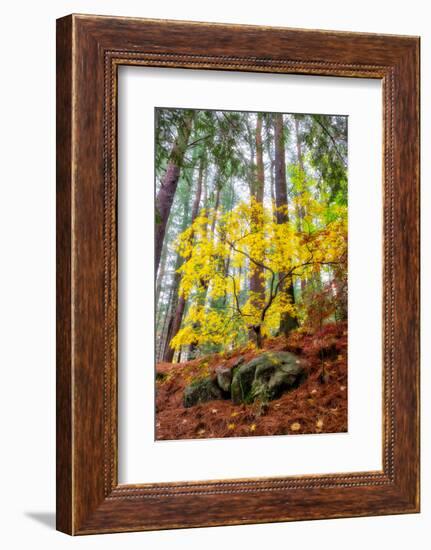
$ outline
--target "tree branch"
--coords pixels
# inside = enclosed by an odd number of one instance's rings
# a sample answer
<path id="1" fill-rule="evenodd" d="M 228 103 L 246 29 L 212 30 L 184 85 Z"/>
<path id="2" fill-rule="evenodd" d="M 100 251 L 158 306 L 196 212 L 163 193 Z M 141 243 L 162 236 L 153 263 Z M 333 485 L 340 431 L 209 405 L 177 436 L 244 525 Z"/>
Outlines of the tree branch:
<path id="1" fill-rule="evenodd" d="M 229 275 L 230 278 L 231 276 L 233 283 L 233 290 L 236 306 L 238 312 L 242 317 L 243 315 L 239 304 L 239 300 L 236 291 L 236 284 L 235 279 L 233 275 Z"/>
<path id="2" fill-rule="evenodd" d="M 275 273 L 272 274 L 271 281 L 270 291 L 269 295 L 268 300 L 262 311 L 261 316 L 261 323 L 263 323 L 266 315 L 266 313 L 272 304 L 275 297 L 276 297 L 277 293 L 273 293 L 273 287 L 275 279 Z"/>
<path id="3" fill-rule="evenodd" d="M 347 165 L 342 155 L 339 150 L 335 140 L 331 133 L 329 131 L 320 120 L 318 117 L 314 117 L 314 118 L 318 124 L 326 134 L 331 140 L 333 144 L 334 148 L 336 152 L 343 164 L 346 169 Z"/>
<path id="4" fill-rule="evenodd" d="M 203 137 L 199 138 L 191 143 L 187 145 L 187 149 L 191 148 L 192 147 L 198 143 L 211 137 L 212 137 L 212 134 L 209 134 Z"/>
<path id="5" fill-rule="evenodd" d="M 270 268 L 264 264 L 257 261 L 244 251 L 236 248 L 234 244 L 230 241 L 226 239 L 227 244 L 235 251 L 245 256 L 250 261 L 257 266 L 270 272 L 274 275 L 274 271 Z"/>

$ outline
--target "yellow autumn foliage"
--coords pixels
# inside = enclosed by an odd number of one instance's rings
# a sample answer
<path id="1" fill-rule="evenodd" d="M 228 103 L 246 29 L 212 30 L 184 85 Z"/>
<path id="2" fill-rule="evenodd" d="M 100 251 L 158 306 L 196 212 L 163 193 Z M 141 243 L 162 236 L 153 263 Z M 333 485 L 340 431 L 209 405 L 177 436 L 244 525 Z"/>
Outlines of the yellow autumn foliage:
<path id="1" fill-rule="evenodd" d="M 184 345 L 221 344 L 228 348 L 246 340 L 250 325 L 259 325 L 263 336 L 269 336 L 277 331 L 283 313 L 297 315 L 296 308 L 283 290 L 283 280 L 294 280 L 297 276 L 306 277 L 319 270 L 345 262 L 347 254 L 347 208 L 342 205 L 332 206 L 330 212 L 308 193 L 302 193 L 287 207 L 280 209 L 285 214 L 290 214 L 289 208 L 296 209 L 306 204 L 307 215 L 303 218 L 301 232 L 293 222 L 277 223 L 277 208 L 265 206 L 255 201 L 239 203 L 233 210 L 227 212 L 201 211 L 191 226 L 178 237 L 175 247 L 184 260 L 179 270 L 181 281 L 179 292 L 188 300 L 189 305 L 181 329 L 172 340 L 171 345 L 175 350 Z M 249 291 L 249 279 L 257 269 L 263 279 L 265 288 L 265 296 L 258 296 Z"/>

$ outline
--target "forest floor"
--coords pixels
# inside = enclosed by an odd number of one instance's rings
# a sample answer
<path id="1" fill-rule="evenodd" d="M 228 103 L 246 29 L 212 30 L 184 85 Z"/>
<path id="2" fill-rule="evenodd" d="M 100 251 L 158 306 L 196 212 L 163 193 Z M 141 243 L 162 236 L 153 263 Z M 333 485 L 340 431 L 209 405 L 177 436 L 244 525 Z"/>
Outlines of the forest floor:
<path id="1" fill-rule="evenodd" d="M 230 353 L 213 355 L 182 363 L 159 363 L 156 367 L 156 439 L 160 440 L 235 437 L 273 435 L 347 432 L 347 323 L 326 324 L 321 330 L 312 334 L 301 330 L 292 333 L 287 337 L 281 337 L 265 340 L 263 350 L 243 348 Z M 215 400 L 188 408 L 183 407 L 183 396 L 185 387 L 198 378 L 214 375 L 215 368 L 221 364 L 231 367 L 241 355 L 247 362 L 267 350 L 278 351 L 291 351 L 306 361 L 307 378 L 299 387 L 284 394 L 278 399 L 264 403 L 258 403 L 234 405 L 230 400 Z"/>

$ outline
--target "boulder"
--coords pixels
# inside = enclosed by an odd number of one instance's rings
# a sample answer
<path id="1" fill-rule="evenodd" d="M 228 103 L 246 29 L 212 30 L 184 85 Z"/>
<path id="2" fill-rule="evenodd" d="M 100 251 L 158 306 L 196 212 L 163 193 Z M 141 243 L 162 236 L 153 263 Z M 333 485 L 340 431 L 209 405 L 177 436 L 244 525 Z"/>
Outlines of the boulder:
<path id="1" fill-rule="evenodd" d="M 241 365 L 245 360 L 244 356 L 239 356 L 234 362 L 232 366 L 233 369 Z"/>
<path id="2" fill-rule="evenodd" d="M 256 367 L 256 359 L 253 360 L 240 366 L 234 370 L 231 386 L 231 399 L 234 404 L 245 403 L 249 403 L 253 401 L 251 394 L 251 388 L 253 383 Z"/>
<path id="3" fill-rule="evenodd" d="M 289 352 L 264 352 L 259 356 L 237 368 L 234 373 L 231 385 L 231 395 L 233 403 L 250 403 L 256 399 L 266 401 L 278 398 L 283 392 L 298 386 L 304 380 L 305 376 L 304 363 L 299 357 Z"/>
<path id="4" fill-rule="evenodd" d="M 289 352 L 275 352 L 269 354 L 266 358 L 257 365 L 254 379 L 252 387 L 252 394 L 255 398 L 259 397 L 264 400 L 270 400 L 278 398 L 283 393 L 298 386 L 305 378 L 304 362 L 297 356 Z"/>
<path id="5" fill-rule="evenodd" d="M 216 377 L 218 386 L 225 392 L 230 392 L 230 388 L 232 380 L 232 369 L 223 365 L 220 365 L 215 368 Z"/>
<path id="6" fill-rule="evenodd" d="M 214 380 L 210 378 L 204 378 L 194 382 L 185 388 L 183 400 L 184 407 L 188 408 L 200 403 L 223 398 L 222 391 Z"/>

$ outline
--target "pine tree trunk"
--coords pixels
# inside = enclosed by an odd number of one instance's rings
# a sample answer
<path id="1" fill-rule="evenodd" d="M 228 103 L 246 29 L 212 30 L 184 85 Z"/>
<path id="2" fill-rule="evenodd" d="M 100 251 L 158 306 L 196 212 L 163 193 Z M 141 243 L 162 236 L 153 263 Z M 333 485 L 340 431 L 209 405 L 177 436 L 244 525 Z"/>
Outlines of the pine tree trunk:
<path id="1" fill-rule="evenodd" d="M 168 255 L 168 251 L 166 246 L 164 246 L 162 253 L 160 266 L 157 274 L 156 287 L 155 302 L 157 309 L 159 304 L 160 296 L 164 280 L 166 268 L 166 264 Z"/>
<path id="2" fill-rule="evenodd" d="M 286 169 L 285 148 L 283 122 L 283 115 L 278 112 L 275 116 L 274 127 L 275 133 L 274 137 L 275 141 L 275 183 L 277 216 L 277 223 L 281 224 L 289 222 L 289 217 L 287 209 L 288 203 L 286 175 Z M 298 326 L 297 319 L 288 313 L 284 313 L 280 323 L 280 333 L 287 335 L 292 330 Z M 280 287 L 280 292 L 285 292 L 291 304 L 295 304 L 294 290 L 292 278 L 284 280 Z M 282 277 L 284 274 L 280 272 L 279 277 Z"/>
<path id="3" fill-rule="evenodd" d="M 173 288 L 171 288 L 169 294 L 168 301 L 168 305 L 166 308 L 161 330 L 158 339 L 158 344 L 157 348 L 156 361 L 158 362 L 163 360 L 167 342 L 167 338 L 169 331 L 169 323 L 171 319 L 171 313 L 173 292 Z"/>
<path id="4" fill-rule="evenodd" d="M 185 308 L 186 301 L 182 294 L 178 299 L 177 306 L 173 317 L 168 336 L 168 344 L 165 350 L 164 359 L 165 362 L 172 362 L 175 351 L 170 345 L 172 338 L 177 334 L 180 329 Z"/>
<path id="5" fill-rule="evenodd" d="M 219 182 L 217 182 L 216 185 L 216 195 L 214 209 L 214 213 L 211 226 L 211 234 L 214 235 L 216 221 L 217 219 L 217 214 L 220 203 L 220 199 L 221 187 Z"/>
<path id="6" fill-rule="evenodd" d="M 296 144 L 297 160 L 301 175 L 303 179 L 303 184 L 305 179 L 305 172 L 303 160 L 303 156 L 300 136 L 299 127 L 299 121 L 297 117 L 298 116 L 294 116 L 295 136 Z M 305 214 L 304 207 L 297 207 L 296 211 L 297 219 L 297 228 L 300 233 L 303 229 L 303 221 Z M 301 290 L 301 294 L 302 300 L 306 289 L 307 281 L 305 277 L 301 277 L 300 282 Z M 300 192 L 302 195 L 303 189 Z"/>
<path id="7" fill-rule="evenodd" d="M 165 175 L 156 198 L 155 242 L 155 271 L 157 272 L 159 265 L 167 223 L 174 198 L 186 149 L 187 149 L 193 123 L 194 113 L 188 111 L 185 115 L 183 121 L 178 130 L 178 134 L 171 151 Z"/>
<path id="8" fill-rule="evenodd" d="M 264 187 L 264 175 L 263 152 L 262 133 L 263 117 L 262 113 L 258 113 L 257 117 L 256 132 L 256 179 L 255 198 L 258 203 L 263 203 Z"/>
<path id="9" fill-rule="evenodd" d="M 165 333 L 163 348 L 163 352 L 162 357 L 164 362 L 172 362 L 172 357 L 169 353 L 169 344 L 172 338 L 172 334 L 174 321 L 176 314 L 178 306 L 178 292 L 180 281 L 180 275 L 176 271 L 181 266 L 182 260 L 178 255 L 175 267 L 175 272 L 171 291 L 170 296 L 170 304 L 169 304 L 167 329 Z M 171 357 L 169 360 L 169 356 Z"/>
<path id="10" fill-rule="evenodd" d="M 264 189 L 264 174 L 263 155 L 262 132 L 262 122 L 263 118 L 262 113 L 258 113 L 257 118 L 255 139 L 256 155 L 256 177 L 251 187 L 251 194 L 257 203 L 261 205 L 263 204 Z M 263 269 L 264 268 L 253 265 L 252 272 L 249 285 L 250 291 L 254 296 L 254 304 L 259 309 L 262 307 L 265 300 L 265 283 Z M 251 220 L 255 230 L 259 230 L 259 222 L 256 220 Z"/>
<path id="11" fill-rule="evenodd" d="M 170 345 L 171 340 L 176 336 L 181 327 L 183 317 L 186 305 L 186 301 L 183 295 L 179 295 L 175 312 L 173 315 L 170 330 L 168 336 L 168 341 L 169 343 L 164 354 L 164 362 L 172 362 L 175 351 Z M 204 158 L 201 158 L 200 163 L 196 190 L 192 208 L 191 223 L 192 225 L 198 214 L 202 191 L 202 185 L 205 166 Z M 177 293 L 180 283 L 180 276 L 176 273 L 178 277 L 177 284 Z M 190 237 L 191 241 L 193 241 L 193 233 Z"/>

